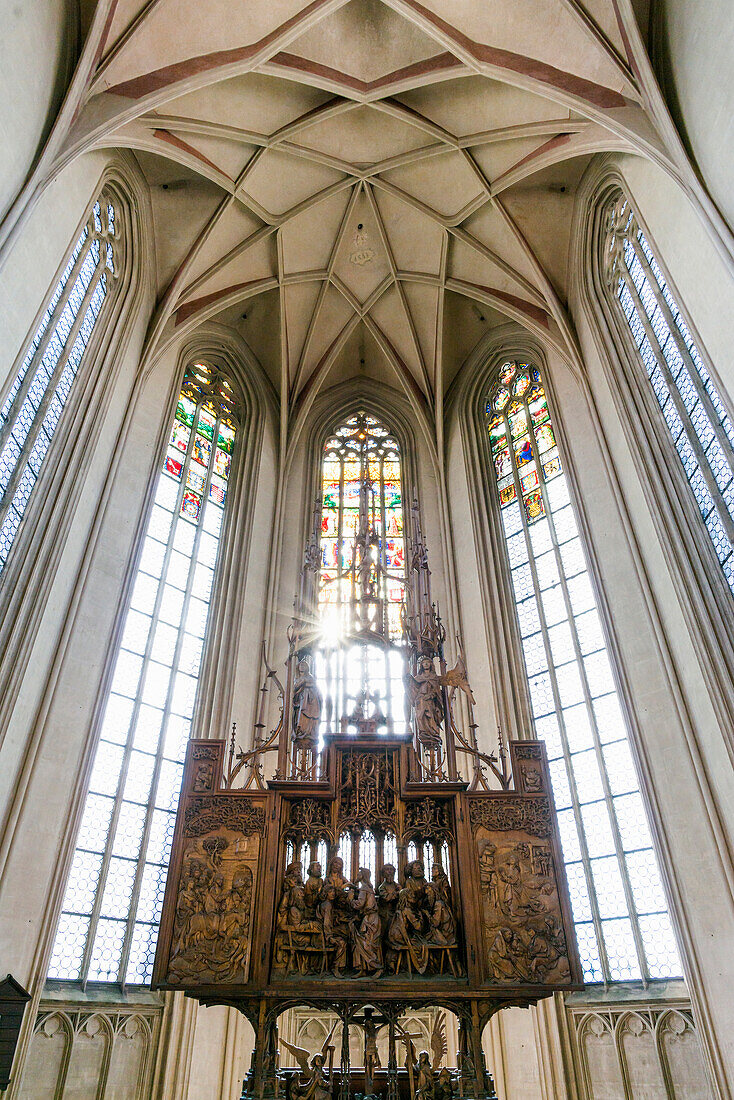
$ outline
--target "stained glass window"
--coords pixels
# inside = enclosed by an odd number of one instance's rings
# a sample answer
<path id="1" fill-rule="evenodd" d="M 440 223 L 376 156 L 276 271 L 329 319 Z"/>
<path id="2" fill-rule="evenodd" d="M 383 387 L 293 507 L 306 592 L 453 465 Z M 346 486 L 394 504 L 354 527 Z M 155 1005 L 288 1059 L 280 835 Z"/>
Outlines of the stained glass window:
<path id="1" fill-rule="evenodd" d="M 709 373 L 678 306 L 627 199 L 620 195 L 614 199 L 607 210 L 607 233 L 604 246 L 607 279 L 640 358 L 666 428 L 681 463 L 710 540 L 730 589 L 734 592 L 734 426 L 720 394 Z"/>
<path id="2" fill-rule="evenodd" d="M 84 360 L 86 350 L 114 283 L 117 242 L 115 208 L 111 198 L 103 194 L 95 203 L 50 298 L 20 367 L 11 384 L 0 410 L 0 573 L 6 563 L 76 377 Z"/>
<path id="3" fill-rule="evenodd" d="M 239 415 L 235 394 L 225 375 L 209 364 L 197 363 L 187 368 L 154 498 L 107 700 L 89 789 L 49 970 L 49 978 L 144 984 L 150 981 L 187 741 L 190 734 Z"/>
<path id="4" fill-rule="evenodd" d="M 402 474 L 399 447 L 393 435 L 373 417 L 359 411 L 340 426 L 325 444 L 322 466 L 317 614 L 320 639 L 315 651 L 317 676 L 322 687 L 330 720 L 337 725 L 359 705 L 383 713 L 396 733 L 405 729 L 403 698 L 404 657 L 400 616 L 405 586 L 405 543 Z"/>
<path id="5" fill-rule="evenodd" d="M 679 977 L 681 967 L 610 662 L 542 379 L 532 363 L 505 362 L 487 407 L 490 446 L 536 736 L 546 743 L 579 949 L 586 982 Z"/>

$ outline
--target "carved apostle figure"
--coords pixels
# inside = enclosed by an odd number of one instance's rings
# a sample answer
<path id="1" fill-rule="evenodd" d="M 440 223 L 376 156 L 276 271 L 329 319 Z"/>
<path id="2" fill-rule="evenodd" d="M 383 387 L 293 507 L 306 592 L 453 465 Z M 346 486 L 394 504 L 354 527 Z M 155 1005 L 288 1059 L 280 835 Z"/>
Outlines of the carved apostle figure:
<path id="1" fill-rule="evenodd" d="M 285 965 L 289 943 L 295 947 L 308 945 L 308 937 L 302 933 L 302 928 L 306 915 L 305 910 L 304 887 L 302 876 L 302 864 L 297 860 L 287 866 L 283 881 L 282 889 L 276 919 L 275 960 L 277 965 Z"/>
<path id="2" fill-rule="evenodd" d="M 425 891 L 425 906 L 428 917 L 429 927 L 425 937 L 431 946 L 444 947 L 452 947 L 456 945 L 456 923 L 453 914 L 433 884 L 428 884 Z"/>
<path id="3" fill-rule="evenodd" d="M 418 859 L 406 865 L 405 876 L 405 883 L 399 894 L 396 910 L 388 929 L 387 940 L 390 963 L 393 970 L 397 969 L 401 953 L 407 952 L 412 968 L 420 974 L 425 974 L 429 959 L 428 947 L 423 934 L 426 923 L 423 910 L 425 881 L 423 865 Z"/>
<path id="4" fill-rule="evenodd" d="M 315 915 L 318 907 L 322 899 L 324 883 L 322 873 L 322 868 L 321 863 L 317 861 L 312 861 L 308 867 L 308 875 L 304 889 L 304 898 L 306 907 L 310 916 Z"/>
<path id="5" fill-rule="evenodd" d="M 337 855 L 330 860 L 328 873 L 322 892 L 322 900 L 320 908 L 325 941 L 334 950 L 333 973 L 340 977 L 346 965 L 351 911 L 350 901 L 353 888 L 351 883 L 343 876 L 343 860 Z"/>
<path id="6" fill-rule="evenodd" d="M 449 909 L 453 908 L 452 903 L 451 888 L 447 874 L 439 862 L 435 861 L 431 873 L 432 884 L 437 892 Z"/>
<path id="7" fill-rule="evenodd" d="M 389 863 L 383 865 L 379 884 L 376 890 L 383 937 L 386 933 L 396 909 L 400 888 L 395 879 L 395 866 Z"/>
<path id="8" fill-rule="evenodd" d="M 357 894 L 350 904 L 360 918 L 352 931 L 352 960 L 359 977 L 366 977 L 368 973 L 377 978 L 382 972 L 383 966 L 381 939 L 381 926 L 377 903 L 368 868 L 360 868 L 357 877 Z"/>
<path id="9" fill-rule="evenodd" d="M 310 661 L 307 657 L 299 660 L 293 691 L 293 713 L 292 720 L 293 738 L 296 749 L 314 752 L 316 748 L 323 701 L 322 696 L 315 679 L 311 672 Z"/>
<path id="10" fill-rule="evenodd" d="M 444 714 L 441 677 L 435 672 L 433 660 L 424 654 L 418 661 L 416 674 L 406 673 L 404 679 L 406 690 L 406 696 L 411 705 L 415 720 L 416 733 L 419 744 L 425 748 L 435 750 L 441 748 L 442 738 L 442 725 Z"/>

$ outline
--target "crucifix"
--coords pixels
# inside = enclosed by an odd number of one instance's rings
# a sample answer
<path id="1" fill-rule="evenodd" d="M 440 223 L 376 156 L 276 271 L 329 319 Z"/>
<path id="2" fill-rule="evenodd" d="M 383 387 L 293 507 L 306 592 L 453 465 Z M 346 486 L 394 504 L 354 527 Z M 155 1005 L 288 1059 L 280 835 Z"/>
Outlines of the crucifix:
<path id="1" fill-rule="evenodd" d="M 374 1096 L 374 1071 L 381 1068 L 381 1066 L 377 1044 L 377 1034 L 380 1029 L 390 1023 L 389 1017 L 382 1015 L 375 1015 L 372 1007 L 367 1006 L 363 1009 L 362 1016 L 353 1016 L 353 1022 L 362 1026 L 364 1037 L 364 1097 Z"/>

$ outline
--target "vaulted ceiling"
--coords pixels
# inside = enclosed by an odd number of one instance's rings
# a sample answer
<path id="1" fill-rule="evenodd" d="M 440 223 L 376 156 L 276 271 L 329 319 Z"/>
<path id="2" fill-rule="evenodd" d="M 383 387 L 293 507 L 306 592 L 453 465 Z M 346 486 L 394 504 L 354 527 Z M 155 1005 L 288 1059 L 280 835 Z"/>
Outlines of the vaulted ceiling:
<path id="1" fill-rule="evenodd" d="M 574 345 L 565 305 L 568 235 L 574 188 L 591 155 L 605 149 L 631 150 L 665 161 L 666 152 L 647 97 L 650 81 L 631 0 L 247 0 L 109 0 L 93 13 L 87 44 L 84 90 L 62 154 L 108 146 L 133 148 L 150 182 L 154 201 L 159 304 L 148 340 L 158 348 L 213 317 L 237 327 L 263 363 L 291 419 L 302 417 L 318 391 L 361 371 L 398 387 L 432 417 L 460 363 L 486 328 L 511 318 L 564 350 Z"/>

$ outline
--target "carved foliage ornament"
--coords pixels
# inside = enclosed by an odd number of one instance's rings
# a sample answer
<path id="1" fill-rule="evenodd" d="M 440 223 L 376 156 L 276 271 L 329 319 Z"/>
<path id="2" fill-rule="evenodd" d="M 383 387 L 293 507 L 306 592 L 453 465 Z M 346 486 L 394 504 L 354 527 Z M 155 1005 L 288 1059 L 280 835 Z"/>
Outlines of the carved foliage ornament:
<path id="1" fill-rule="evenodd" d="M 290 801 L 288 821 L 285 836 L 290 837 L 306 835 L 313 840 L 325 836 L 331 838 L 332 832 L 330 826 L 331 811 L 330 803 L 313 799 L 299 799 Z"/>
<path id="2" fill-rule="evenodd" d="M 548 798 L 498 797 L 474 798 L 470 803 L 470 819 L 474 832 L 481 825 L 491 831 L 504 831 L 521 830 L 538 837 L 548 837 L 551 832 L 551 808 Z"/>
<path id="3" fill-rule="evenodd" d="M 396 810 L 393 760 L 391 754 L 378 752 L 350 752 L 344 754 L 342 760 L 342 778 L 339 814 L 339 831 L 349 828 L 363 830 L 377 825 L 391 830 L 395 830 Z"/>
<path id="4" fill-rule="evenodd" d="M 408 840 L 417 836 L 426 839 L 452 839 L 453 833 L 451 828 L 447 803 L 427 797 L 415 802 L 406 803 L 404 839 Z"/>
<path id="5" fill-rule="evenodd" d="M 226 826 L 239 831 L 245 835 L 263 832 L 265 825 L 265 811 L 263 805 L 255 804 L 248 798 L 233 800 L 231 796 L 194 798 L 186 806 L 184 818 L 184 836 L 195 837 L 209 833 L 221 826 Z"/>

